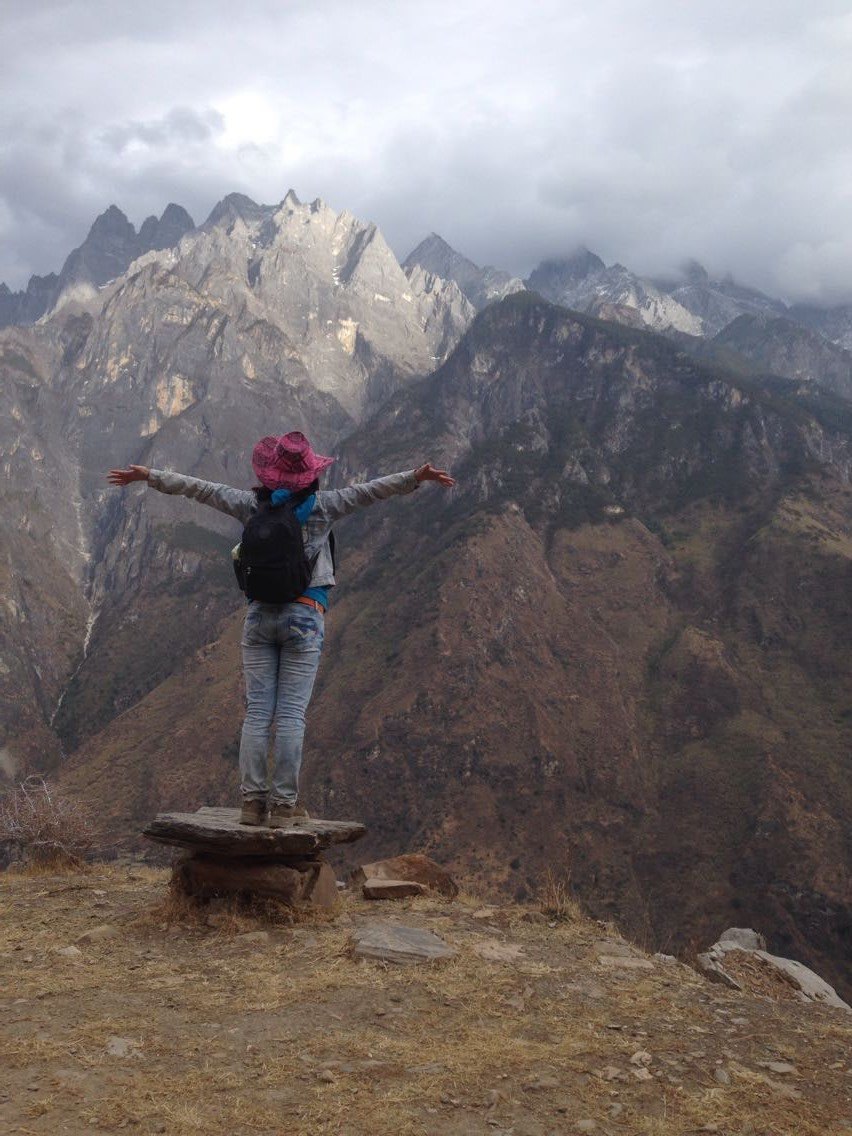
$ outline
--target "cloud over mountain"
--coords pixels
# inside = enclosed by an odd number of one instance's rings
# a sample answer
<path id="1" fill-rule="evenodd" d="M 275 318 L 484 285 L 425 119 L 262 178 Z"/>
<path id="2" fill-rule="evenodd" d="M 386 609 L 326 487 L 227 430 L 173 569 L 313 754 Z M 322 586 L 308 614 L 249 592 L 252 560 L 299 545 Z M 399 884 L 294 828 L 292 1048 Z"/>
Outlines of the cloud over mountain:
<path id="1" fill-rule="evenodd" d="M 79 244 L 93 216 L 117 200 L 135 223 L 175 199 L 201 217 L 224 192 L 237 188 L 260 200 L 277 201 L 289 185 L 378 221 L 401 256 L 432 228 L 474 257 L 523 275 L 541 258 L 566 251 L 581 241 L 646 273 L 665 271 L 689 255 L 791 299 L 849 300 L 852 263 L 847 191 L 852 155 L 846 127 L 852 104 L 846 64 L 852 21 L 832 0 L 817 0 L 806 9 L 785 0 L 683 4 L 660 0 L 651 9 L 628 0 L 606 0 L 594 6 L 543 0 L 530 10 L 482 0 L 389 8 L 376 0 L 257 6 L 240 21 L 222 0 L 176 6 L 155 0 L 139 12 L 92 0 L 19 8 L 4 19 L 3 125 L 0 129 L 0 278 L 16 288 L 56 265 L 58 251 Z"/>

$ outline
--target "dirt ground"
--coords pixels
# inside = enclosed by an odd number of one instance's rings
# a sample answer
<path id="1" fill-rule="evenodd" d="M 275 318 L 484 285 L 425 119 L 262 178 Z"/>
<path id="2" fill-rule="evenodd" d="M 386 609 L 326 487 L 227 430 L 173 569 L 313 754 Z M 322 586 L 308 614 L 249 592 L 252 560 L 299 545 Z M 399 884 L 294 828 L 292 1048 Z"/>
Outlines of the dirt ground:
<path id="1" fill-rule="evenodd" d="M 17 1136 L 129 1132 L 224 1136 L 260 1133 L 350 1136 L 545 1136 L 580 1133 L 670 1136 L 712 1132 L 729 1136 L 836 1136 L 852 1132 L 852 1013 L 737 992 L 710 984 L 683 964 L 648 956 L 620 939 L 615 929 L 577 916 L 556 922 L 533 907 L 484 908 L 470 897 L 373 903 L 345 894 L 334 918 L 307 917 L 288 925 L 280 915 L 239 914 L 229 905 L 193 910 L 169 898 L 168 871 L 98 865 L 85 874 L 0 876 L 0 966 L 2 970 L 2 1129 Z M 351 937 L 365 921 L 391 920 L 431 929 L 459 951 L 445 963 L 403 967 L 352 958 Z"/>

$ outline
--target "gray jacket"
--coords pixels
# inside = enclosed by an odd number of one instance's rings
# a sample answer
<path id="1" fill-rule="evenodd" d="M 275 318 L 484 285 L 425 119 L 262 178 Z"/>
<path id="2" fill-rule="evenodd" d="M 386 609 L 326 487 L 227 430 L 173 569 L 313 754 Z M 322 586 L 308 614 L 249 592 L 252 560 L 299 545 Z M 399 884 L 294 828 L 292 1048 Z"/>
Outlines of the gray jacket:
<path id="1" fill-rule="evenodd" d="M 413 469 L 337 490 L 317 490 L 314 508 L 302 530 L 306 554 L 309 560 L 316 556 L 310 587 L 329 587 L 335 584 L 332 558 L 328 537 L 333 523 L 358 509 L 393 496 L 411 493 L 419 487 Z M 257 498 L 253 490 L 243 490 L 174 473 L 150 469 L 147 485 L 163 493 L 184 496 L 217 509 L 234 517 L 244 525 L 257 507 Z"/>

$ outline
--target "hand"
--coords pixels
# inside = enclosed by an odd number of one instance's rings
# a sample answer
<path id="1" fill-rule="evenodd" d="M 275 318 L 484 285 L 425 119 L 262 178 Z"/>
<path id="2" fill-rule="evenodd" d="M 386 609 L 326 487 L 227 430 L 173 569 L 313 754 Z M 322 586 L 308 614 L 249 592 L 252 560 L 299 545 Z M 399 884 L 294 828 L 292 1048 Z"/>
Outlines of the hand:
<path id="1" fill-rule="evenodd" d="M 437 469 L 428 463 L 415 470 L 414 476 L 418 482 L 427 481 L 435 481 L 445 488 L 451 488 L 456 484 L 455 480 L 447 471 Z"/>
<path id="2" fill-rule="evenodd" d="M 136 481 L 147 481 L 150 472 L 147 467 L 136 465 L 131 465 L 124 469 L 114 469 L 109 472 L 108 479 L 109 484 L 118 487 L 124 487 Z"/>

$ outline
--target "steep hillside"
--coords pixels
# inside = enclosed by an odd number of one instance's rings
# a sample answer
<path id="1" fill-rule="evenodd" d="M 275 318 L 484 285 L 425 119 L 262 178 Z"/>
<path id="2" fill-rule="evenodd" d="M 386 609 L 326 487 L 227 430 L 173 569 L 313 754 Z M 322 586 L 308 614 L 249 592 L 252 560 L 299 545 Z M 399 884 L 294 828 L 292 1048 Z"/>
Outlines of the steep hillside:
<path id="1" fill-rule="evenodd" d="M 795 304 L 789 310 L 790 318 L 819 334 L 830 341 L 852 352 L 852 305 L 847 304 L 828 308 L 804 304 Z"/>
<path id="2" fill-rule="evenodd" d="M 712 341 L 713 346 L 736 352 L 768 371 L 801 382 L 814 383 L 842 398 L 852 401 L 852 353 L 820 335 L 784 318 L 742 315 L 726 326 Z"/>
<path id="3" fill-rule="evenodd" d="M 328 618 L 328 646 L 312 711 L 305 781 L 308 802 L 322 813 L 359 815 L 371 826 L 369 854 L 411 844 L 427 848 L 495 891 L 526 896 L 549 866 L 568 873 L 598 916 L 616 916 L 650 943 L 681 949 L 711 940 L 718 926 L 746 922 L 841 986 L 849 959 L 852 711 L 850 666 L 852 531 L 849 416 L 839 404 L 807 403 L 777 387 L 700 366 L 658 337 L 578 317 L 523 293 L 485 311 L 438 373 L 393 399 L 346 444 L 341 477 L 352 479 L 433 459 L 448 463 L 460 481 L 451 495 L 423 487 L 414 498 L 382 505 L 341 524 L 342 586 Z M 233 794 L 240 704 L 235 621 L 216 644 L 85 744 L 64 769 L 65 784 L 100 803 L 113 835 L 127 840 L 148 811 Z"/>

